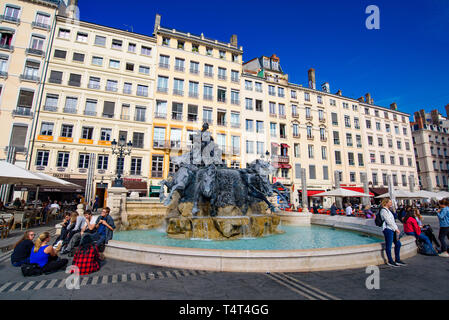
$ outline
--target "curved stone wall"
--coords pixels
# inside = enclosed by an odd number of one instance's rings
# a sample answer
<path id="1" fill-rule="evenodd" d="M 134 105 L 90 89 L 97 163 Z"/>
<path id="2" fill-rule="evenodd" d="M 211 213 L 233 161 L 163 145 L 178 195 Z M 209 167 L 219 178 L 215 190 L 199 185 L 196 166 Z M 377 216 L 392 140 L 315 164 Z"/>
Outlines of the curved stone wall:
<path id="1" fill-rule="evenodd" d="M 215 271 L 242 272 L 302 272 L 350 269 L 382 264 L 386 262 L 384 243 L 346 247 L 302 250 L 286 250 L 268 251 L 196 249 L 158 246 L 124 242 L 111 240 L 107 246 L 105 252 L 106 257 L 130 262 L 175 268 Z M 374 221 L 337 216 L 333 217 L 322 215 L 313 215 L 309 217 L 313 224 L 328 226 L 372 234 L 379 236 L 383 231 L 374 225 Z M 401 241 L 401 258 L 406 259 L 418 254 L 414 237 L 403 237 Z M 293 224 L 290 219 L 289 224 Z"/>

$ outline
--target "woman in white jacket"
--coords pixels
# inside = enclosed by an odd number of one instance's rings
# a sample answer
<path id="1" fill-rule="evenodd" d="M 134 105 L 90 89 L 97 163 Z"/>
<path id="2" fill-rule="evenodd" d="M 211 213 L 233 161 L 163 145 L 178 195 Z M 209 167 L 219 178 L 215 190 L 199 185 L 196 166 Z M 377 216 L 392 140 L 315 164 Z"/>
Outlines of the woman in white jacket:
<path id="1" fill-rule="evenodd" d="M 387 265 L 395 267 L 398 267 L 406 264 L 400 260 L 400 251 L 401 243 L 399 240 L 400 230 L 396 224 L 394 216 L 389 209 L 392 207 L 392 200 L 389 198 L 384 198 L 381 203 L 381 207 L 380 214 L 383 221 L 382 227 L 385 239 L 385 249 L 388 260 Z M 395 246 L 395 262 L 392 258 L 391 251 L 393 242 Z"/>

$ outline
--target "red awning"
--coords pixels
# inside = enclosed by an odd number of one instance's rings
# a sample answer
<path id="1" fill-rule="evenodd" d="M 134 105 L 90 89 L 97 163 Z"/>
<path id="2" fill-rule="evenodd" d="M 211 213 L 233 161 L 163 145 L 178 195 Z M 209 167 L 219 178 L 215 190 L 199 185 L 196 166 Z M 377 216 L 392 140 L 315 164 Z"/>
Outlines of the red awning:
<path id="1" fill-rule="evenodd" d="M 292 167 L 290 164 L 280 163 L 280 167 L 284 169 L 291 169 Z"/>
<path id="2" fill-rule="evenodd" d="M 365 193 L 364 188 L 356 187 L 340 187 L 343 189 L 349 190 L 362 193 Z M 373 196 L 374 196 L 374 195 L 371 191 L 369 194 Z"/>
<path id="3" fill-rule="evenodd" d="M 290 146 L 286 144 L 282 144 L 280 145 L 284 148 L 290 148 Z"/>
<path id="4" fill-rule="evenodd" d="M 325 190 L 308 190 L 307 192 L 307 196 L 310 197 L 315 195 L 321 193 L 325 192 Z"/>
<path id="5" fill-rule="evenodd" d="M 278 143 L 272 142 L 271 145 L 276 147 L 280 147 L 280 145 Z"/>

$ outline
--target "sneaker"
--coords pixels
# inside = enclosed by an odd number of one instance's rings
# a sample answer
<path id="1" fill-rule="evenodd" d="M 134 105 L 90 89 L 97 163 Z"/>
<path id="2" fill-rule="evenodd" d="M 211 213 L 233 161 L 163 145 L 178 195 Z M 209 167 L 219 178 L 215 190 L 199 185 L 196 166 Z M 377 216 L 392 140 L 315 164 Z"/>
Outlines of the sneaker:
<path id="1" fill-rule="evenodd" d="M 449 257 L 449 256 L 448 252 L 443 252 L 438 255 L 441 257 Z"/>
<path id="2" fill-rule="evenodd" d="M 395 262 L 397 263 L 396 264 L 400 266 L 405 266 L 408 265 L 400 260 Z"/>
<path id="3" fill-rule="evenodd" d="M 386 264 L 393 267 L 399 267 L 399 265 L 397 263 L 393 262 L 387 262 Z"/>

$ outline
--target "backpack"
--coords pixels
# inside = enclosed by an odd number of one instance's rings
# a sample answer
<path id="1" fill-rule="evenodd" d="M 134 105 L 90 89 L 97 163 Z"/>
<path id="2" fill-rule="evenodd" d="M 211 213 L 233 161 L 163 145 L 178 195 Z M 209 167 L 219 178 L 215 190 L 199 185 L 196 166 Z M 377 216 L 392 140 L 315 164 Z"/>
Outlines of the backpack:
<path id="1" fill-rule="evenodd" d="M 381 216 L 381 211 L 385 209 L 381 209 L 378 213 L 377 215 L 376 213 L 375 221 L 375 225 L 379 227 L 383 227 L 382 226 L 384 222 L 384 221 Z"/>
<path id="2" fill-rule="evenodd" d="M 418 253 L 424 255 L 430 256 L 434 256 L 438 255 L 433 247 L 429 245 L 425 242 L 420 240 L 421 239 L 417 239 L 416 242 L 416 244 L 418 248 Z"/>
<path id="3" fill-rule="evenodd" d="M 21 266 L 21 270 L 24 277 L 35 276 L 37 276 L 42 275 L 43 271 L 38 264 L 30 264 L 26 263 Z"/>

